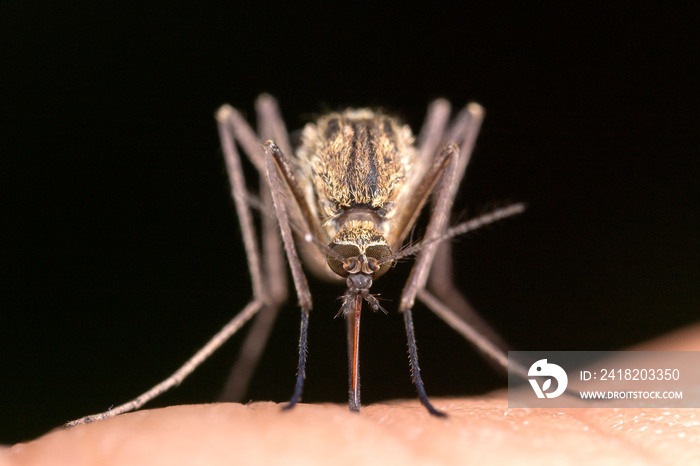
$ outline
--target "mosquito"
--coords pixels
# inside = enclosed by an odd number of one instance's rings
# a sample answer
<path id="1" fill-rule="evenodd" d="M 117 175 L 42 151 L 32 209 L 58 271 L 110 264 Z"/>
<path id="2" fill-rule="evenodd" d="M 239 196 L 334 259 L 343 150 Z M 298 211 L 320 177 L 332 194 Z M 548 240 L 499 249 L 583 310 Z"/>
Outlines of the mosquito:
<path id="1" fill-rule="evenodd" d="M 443 99 L 432 102 L 418 137 L 395 117 L 378 110 L 352 109 L 327 114 L 302 129 L 301 142 L 294 152 L 275 98 L 263 94 L 256 100 L 257 134 L 237 110 L 224 104 L 215 116 L 231 186 L 231 192 L 241 228 L 254 298 L 186 363 L 171 376 L 133 400 L 101 414 L 87 416 L 66 425 L 74 426 L 132 411 L 179 383 L 250 319 L 256 317 L 225 390 L 228 397 L 242 397 L 265 345 L 276 315 L 288 296 L 286 266 L 290 269 L 301 313 L 298 368 L 292 399 L 282 407 L 289 410 L 301 400 L 306 373 L 307 345 L 312 297 L 302 265 L 316 276 L 347 285 L 338 314 L 346 318 L 349 377 L 349 410 L 360 411 L 359 339 L 361 314 L 365 303 L 372 310 L 387 313 L 370 290 L 375 280 L 386 274 L 399 259 L 416 256 L 397 308 L 404 318 L 411 377 L 422 405 L 433 415 L 444 416 L 429 400 L 421 376 L 412 313 L 416 298 L 500 366 L 507 369 L 507 358 L 501 341 L 456 289 L 452 280 L 450 239 L 525 211 L 522 202 L 508 205 L 451 227 L 447 225 L 455 196 L 465 172 L 484 114 L 483 107 L 471 102 L 450 122 L 451 105 Z M 247 189 L 238 146 L 260 175 L 259 194 L 253 195 Z M 431 209 L 423 240 L 409 245 L 405 244 L 425 205 Z M 251 208 L 263 211 L 259 239 Z"/>

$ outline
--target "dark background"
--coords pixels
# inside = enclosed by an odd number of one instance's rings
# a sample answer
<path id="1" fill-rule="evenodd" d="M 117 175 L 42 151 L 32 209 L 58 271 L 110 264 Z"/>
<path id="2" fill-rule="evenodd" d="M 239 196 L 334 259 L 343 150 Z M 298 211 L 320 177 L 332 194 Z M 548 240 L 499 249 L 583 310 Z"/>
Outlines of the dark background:
<path id="1" fill-rule="evenodd" d="M 2 8 L 0 144 L 1 239 L 0 250 L 0 443 L 30 439 L 64 422 L 124 402 L 169 375 L 250 299 L 244 255 L 212 115 L 226 101 L 252 116 L 255 96 L 264 91 L 277 96 L 290 129 L 297 129 L 319 111 L 347 106 L 382 106 L 403 116 L 417 131 L 429 100 L 446 96 L 457 108 L 474 99 L 485 106 L 488 115 L 456 207 L 455 221 L 510 200 L 527 201 L 528 213 L 454 242 L 460 288 L 517 349 L 604 350 L 622 348 L 696 321 L 700 303 L 698 182 L 700 166 L 697 9 L 625 5 L 552 9 L 478 4 L 460 10 L 409 3 L 368 8 L 349 3 L 309 10 L 228 3 L 225 8 L 147 2 L 135 9 L 121 4 L 53 6 L 6 0 Z M 394 306 L 408 268 L 404 265 L 378 282 L 375 289 L 388 299 L 389 316 L 365 314 L 362 352 L 363 402 L 415 396 L 409 378 L 402 321 Z M 479 393 L 505 384 L 469 345 L 419 305 L 414 316 L 425 383 L 433 397 Z M 347 390 L 344 324 L 335 315 L 341 290 L 312 280 L 315 302 L 311 325 L 306 402 L 345 402 Z M 249 398 L 283 402 L 291 393 L 295 372 L 299 314 L 292 299 L 278 322 Z M 242 339 L 236 338 L 184 383 L 149 406 L 214 401 Z"/>

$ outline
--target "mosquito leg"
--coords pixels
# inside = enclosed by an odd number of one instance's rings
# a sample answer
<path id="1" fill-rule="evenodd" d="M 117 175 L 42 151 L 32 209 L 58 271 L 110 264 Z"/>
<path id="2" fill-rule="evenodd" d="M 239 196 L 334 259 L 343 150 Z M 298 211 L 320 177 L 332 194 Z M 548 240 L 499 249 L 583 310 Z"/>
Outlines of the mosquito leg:
<path id="1" fill-rule="evenodd" d="M 418 143 L 419 151 L 418 162 L 419 166 L 415 167 L 415 171 L 421 173 L 427 173 L 427 165 L 431 164 L 438 150 L 439 145 L 444 142 L 444 137 L 445 129 L 449 120 L 451 106 L 449 102 L 443 99 L 437 99 L 430 104 L 426 115 L 424 123 L 418 136 Z"/>
<path id="2" fill-rule="evenodd" d="M 181 367 L 169 377 L 138 397 L 126 403 L 102 413 L 88 416 L 67 423 L 65 427 L 72 427 L 111 417 L 132 411 L 137 409 L 174 386 L 178 385 L 203 362 L 235 333 L 251 318 L 258 312 L 263 305 L 260 301 L 255 300 L 250 303 L 215 335 L 212 339 Z"/>
<path id="3" fill-rule="evenodd" d="M 256 101 L 256 109 L 258 116 L 258 131 L 263 141 L 274 140 L 284 154 L 292 154 L 292 148 L 287 130 L 276 100 L 268 94 L 261 94 Z"/>
<path id="4" fill-rule="evenodd" d="M 257 238 L 250 208 L 247 202 L 248 195 L 245 184 L 241 162 L 234 140 L 234 133 L 238 126 L 232 117 L 235 111 L 231 107 L 223 106 L 217 113 L 218 126 L 231 187 L 231 192 L 242 233 L 249 271 L 251 275 L 253 294 L 255 298 L 265 301 L 262 268 Z"/>
<path id="5" fill-rule="evenodd" d="M 284 254 L 277 229 L 277 219 L 263 214 L 262 219 L 262 234 L 263 268 L 266 279 L 268 301 L 272 303 L 262 309 L 249 330 L 219 398 L 222 401 L 232 401 L 241 402 L 247 391 L 256 368 L 258 365 L 268 341 L 278 314 L 282 305 L 286 301 L 288 296 L 286 266 L 284 259 Z M 272 205 L 271 196 L 267 187 L 267 180 L 261 179 L 261 196 L 265 205 Z"/>
<path id="6" fill-rule="evenodd" d="M 262 224 L 264 269 L 268 278 L 269 292 L 275 302 L 282 303 L 288 298 L 286 265 L 284 258 L 284 253 L 277 228 L 278 224 L 276 218 L 268 216 L 263 216 Z M 256 108 L 259 116 L 258 121 L 259 132 L 263 140 L 274 140 L 285 153 L 291 153 L 288 134 L 275 99 L 267 94 L 262 94 L 256 102 Z M 266 178 L 267 174 L 262 172 L 260 183 L 261 196 L 265 205 L 273 206 L 273 202 Z"/>
<path id="7" fill-rule="evenodd" d="M 217 113 L 218 126 L 225 157 L 231 180 L 232 192 L 244 238 L 244 244 L 248 260 L 248 266 L 252 279 L 254 299 L 201 349 L 176 372 L 160 383 L 136 398 L 116 408 L 100 414 L 89 416 L 70 422 L 67 426 L 72 426 L 110 417 L 137 409 L 147 402 L 166 391 L 183 380 L 237 331 L 265 305 L 262 292 L 263 282 L 257 243 L 255 232 L 249 208 L 245 201 L 247 196 L 240 166 L 240 160 L 234 144 L 229 124 L 232 114 L 236 112 L 230 107 L 224 106 Z"/>
<path id="8" fill-rule="evenodd" d="M 435 314 L 446 322 L 451 327 L 474 345 L 504 372 L 508 372 L 520 376 L 524 380 L 528 378 L 528 368 L 520 362 L 511 360 L 510 362 L 506 351 L 500 348 L 496 345 L 487 337 L 482 334 L 480 330 L 463 321 L 455 312 L 426 290 L 420 290 L 418 293 L 418 299 L 431 309 Z M 566 393 L 570 395 L 578 397 L 577 393 L 567 389 Z"/>
<path id="9" fill-rule="evenodd" d="M 460 154 L 458 163 L 453 181 L 449 186 L 451 197 L 455 197 L 463 178 L 468 164 L 470 160 L 474 145 L 480 129 L 484 114 L 483 108 L 477 104 L 473 103 L 466 106 L 457 116 L 447 132 L 446 136 L 446 142 L 453 142 L 458 144 L 460 148 Z M 438 249 L 437 255 L 441 257 L 441 262 L 447 262 L 451 256 L 450 242 L 444 242 Z M 446 270 L 451 276 L 451 268 L 447 269 L 441 267 L 437 270 L 434 267 L 431 273 L 432 282 L 436 282 L 442 278 L 439 274 Z M 433 201 L 434 208 L 437 201 L 437 197 Z M 434 277 L 432 276 L 436 271 L 438 275 Z"/>
<path id="10" fill-rule="evenodd" d="M 242 148 L 259 173 L 264 174 L 266 171 L 264 157 L 264 151 L 260 139 L 240 113 L 235 109 L 228 105 L 222 106 L 217 114 L 217 119 L 224 118 L 235 139 Z"/>
<path id="11" fill-rule="evenodd" d="M 491 336 L 483 334 L 483 329 L 475 327 L 438 298 L 424 289 L 418 292 L 418 299 L 422 302 L 432 311 L 452 328 L 475 346 L 501 368 L 507 372 L 508 366 L 508 359 L 507 354 L 500 346 L 493 342 Z"/>
<path id="12" fill-rule="evenodd" d="M 443 188 L 449 191 L 447 197 L 454 200 L 468 165 L 484 114 L 483 108 L 477 104 L 473 103 L 468 105 L 458 114 L 446 135 L 446 142 L 457 143 L 460 148 L 460 152 L 456 169 L 451 183 L 447 184 L 443 183 Z M 434 261 L 439 264 L 432 267 L 430 275 L 430 283 L 439 289 L 442 283 L 450 285 L 452 281 L 451 268 L 451 243 L 446 241 L 438 245 Z M 435 197 L 432 203 L 436 210 L 440 197 Z M 447 292 L 452 291 L 447 288 Z"/>
<path id="13" fill-rule="evenodd" d="M 231 186 L 231 191 L 244 242 L 249 272 L 251 277 L 254 298 L 266 303 L 247 337 L 239 357 L 230 374 L 223 391 L 219 398 L 228 401 L 239 401 L 244 395 L 257 362 L 266 342 L 266 337 L 277 313 L 277 304 L 272 301 L 264 289 L 266 287 L 255 229 L 249 205 L 247 201 L 249 197 L 245 184 L 242 166 L 234 140 L 235 135 L 242 135 L 242 139 L 248 143 L 243 146 L 251 162 L 262 157 L 253 153 L 262 151 L 260 146 L 254 146 L 250 140 L 256 137 L 242 119 L 237 117 L 238 113 L 228 106 L 223 106 L 217 114 L 221 139 Z"/>
<path id="14" fill-rule="evenodd" d="M 298 363 L 297 376 L 293 394 L 289 402 L 281 408 L 284 410 L 288 410 L 294 407 L 301 399 L 303 390 L 303 386 L 306 374 L 305 370 L 306 366 L 307 347 L 309 316 L 310 312 L 310 308 L 302 307 L 302 317 L 300 327 L 299 358 Z"/>
<path id="15" fill-rule="evenodd" d="M 262 219 L 262 237 L 263 267 L 265 278 L 267 298 L 269 304 L 262 309 L 249 331 L 230 374 L 223 392 L 227 400 L 236 401 L 242 401 L 247 391 L 255 370 L 258 365 L 268 341 L 278 314 L 283 303 L 287 300 L 288 294 L 286 268 L 282 246 L 277 228 L 277 219 L 263 214 Z M 261 196 L 265 205 L 272 205 L 272 201 L 266 180 L 261 178 Z"/>
<path id="16" fill-rule="evenodd" d="M 412 310 L 417 292 L 425 287 L 425 283 L 427 279 L 427 274 L 430 269 L 435 251 L 435 245 L 427 245 L 421 252 L 412 269 L 411 273 L 402 293 L 399 310 L 404 314 L 408 348 L 412 379 L 416 387 L 420 401 L 432 415 L 445 415 L 432 406 L 428 399 L 420 373 L 415 335 L 412 316 Z M 448 213 L 452 204 L 453 197 L 450 189 L 441 189 L 427 228 L 425 237 L 430 238 L 444 231 Z M 446 150 L 450 151 L 448 164 L 440 179 L 443 185 L 451 183 L 457 167 L 457 154 L 455 146 L 449 146 Z"/>
<path id="17" fill-rule="evenodd" d="M 500 336 L 479 314 L 455 286 L 452 271 L 452 245 L 450 241 L 443 241 L 438 245 L 427 286 L 433 294 L 471 327 L 475 329 L 498 347 L 504 349 L 508 347 Z M 446 135 L 446 141 L 458 143 L 460 148 L 460 157 L 454 181 L 450 187 L 455 195 L 464 176 L 484 114 L 483 109 L 476 104 L 469 104 L 458 114 Z"/>
<path id="18" fill-rule="evenodd" d="M 302 315 L 300 333 L 298 370 L 294 392 L 292 398 L 284 408 L 290 410 L 301 398 L 305 376 L 309 314 L 312 307 L 311 294 L 295 247 L 286 206 L 282 194 L 282 188 L 278 174 L 278 166 L 275 160 L 274 152 L 279 160 L 284 160 L 284 156 L 274 142 L 266 142 L 265 147 L 265 159 L 270 190 L 277 216 L 288 262 L 291 270 Z"/>
<path id="19" fill-rule="evenodd" d="M 483 109 L 476 104 L 471 104 L 457 117 L 457 122 L 448 133 L 448 137 L 454 137 L 463 144 L 458 155 L 453 152 L 449 164 L 442 175 L 436 187 L 438 194 L 437 198 L 433 200 L 433 211 L 424 237 L 430 238 L 439 236 L 446 228 L 449 214 L 460 182 L 467 165 L 480 124 L 483 114 Z M 421 401 L 433 415 L 435 410 L 429 402 L 421 379 L 411 312 L 417 293 L 425 288 L 428 277 L 428 273 L 431 269 L 438 245 L 428 245 L 421 252 L 412 270 L 401 297 L 400 310 L 404 313 L 411 365 L 412 375 Z"/>
<path id="20" fill-rule="evenodd" d="M 261 358 L 280 308 L 280 305 L 266 305 L 261 309 L 248 332 L 222 391 L 218 397 L 219 401 L 232 402 L 241 402 L 247 392 L 255 370 Z"/>
<path id="21" fill-rule="evenodd" d="M 434 237 L 438 237 L 445 229 L 447 222 L 447 216 L 450 211 L 454 197 L 453 192 L 449 189 L 439 189 L 445 186 L 450 186 L 456 172 L 458 154 L 455 146 L 451 145 L 445 150 L 449 151 L 447 165 L 434 189 L 439 193 L 425 233 L 425 239 L 429 240 Z M 431 268 L 437 244 L 428 244 L 421 251 L 412 269 L 408 280 L 403 290 L 399 309 L 403 312 L 413 307 L 418 290 L 424 288 Z M 438 157 L 435 162 L 442 161 L 443 157 Z"/>
<path id="22" fill-rule="evenodd" d="M 427 287 L 432 293 L 451 309 L 454 314 L 491 341 L 495 345 L 505 351 L 508 346 L 503 339 L 469 302 L 455 285 L 452 270 L 452 245 L 446 241 L 439 245 L 434 260 Z M 421 292 L 419 291 L 419 300 Z"/>
<path id="23" fill-rule="evenodd" d="M 262 309 L 246 337 L 219 399 L 223 401 L 242 401 L 265 348 L 281 305 L 286 301 L 288 294 L 284 255 L 277 231 L 277 219 L 263 214 L 262 219 L 262 266 L 266 287 L 265 291 L 268 304 Z M 286 130 L 275 100 L 270 95 L 261 95 L 256 102 L 256 108 L 258 115 L 258 132 L 263 140 L 273 139 L 284 146 L 289 146 Z M 260 198 L 264 206 L 273 205 L 265 172 L 262 172 L 260 182 Z M 254 134 L 245 122 L 240 120 L 232 120 L 234 134 L 241 134 L 249 140 L 254 139 Z M 258 142 L 255 146 L 255 152 L 262 152 L 262 145 Z M 256 156 L 249 154 L 249 158 L 253 162 Z M 253 145 L 249 141 L 248 146 Z"/>
<path id="24" fill-rule="evenodd" d="M 428 410 L 430 414 L 443 417 L 446 416 L 443 412 L 436 409 L 429 400 L 420 373 L 420 369 L 418 361 L 417 347 L 416 342 L 411 309 L 407 309 L 403 312 L 408 343 L 409 357 L 412 380 L 416 387 L 419 399 L 424 406 Z"/>

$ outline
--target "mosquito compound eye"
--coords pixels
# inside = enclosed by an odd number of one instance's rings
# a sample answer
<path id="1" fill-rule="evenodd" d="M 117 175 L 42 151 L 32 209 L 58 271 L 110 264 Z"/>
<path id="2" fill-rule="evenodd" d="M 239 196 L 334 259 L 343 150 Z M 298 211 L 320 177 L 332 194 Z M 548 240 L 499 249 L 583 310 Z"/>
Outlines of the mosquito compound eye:
<path id="1" fill-rule="evenodd" d="M 360 253 L 359 249 L 357 246 L 349 244 L 330 244 L 331 254 L 330 252 L 327 257 L 327 262 L 331 270 L 342 277 L 346 277 L 351 273 L 359 272 L 359 262 L 356 260 Z"/>
<path id="2" fill-rule="evenodd" d="M 373 245 L 367 247 L 365 253 L 367 257 L 367 263 L 368 273 L 373 273 L 375 279 L 388 271 L 391 266 L 391 262 L 387 262 L 380 264 L 378 263 L 383 259 L 391 255 L 391 249 L 386 245 Z"/>

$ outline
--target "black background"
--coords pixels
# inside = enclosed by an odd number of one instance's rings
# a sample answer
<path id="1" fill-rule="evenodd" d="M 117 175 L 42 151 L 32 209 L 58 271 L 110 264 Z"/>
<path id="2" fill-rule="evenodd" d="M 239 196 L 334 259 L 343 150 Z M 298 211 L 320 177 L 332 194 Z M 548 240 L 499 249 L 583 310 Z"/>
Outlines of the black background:
<path id="1" fill-rule="evenodd" d="M 487 117 L 457 205 L 455 222 L 509 200 L 527 201 L 528 213 L 454 242 L 459 287 L 517 349 L 597 350 L 622 348 L 696 321 L 700 303 L 698 181 L 700 166 L 697 9 L 626 5 L 551 9 L 538 6 L 486 6 L 487 1 L 457 9 L 414 3 L 365 7 L 349 3 L 306 9 L 269 5 L 253 7 L 228 1 L 226 8 L 148 1 L 137 7 L 72 3 L 67 7 L 3 1 L 0 133 L 2 213 L 0 256 L 0 443 L 29 439 L 68 420 L 127 401 L 171 373 L 248 301 L 251 289 L 213 117 L 216 107 L 228 101 L 252 118 L 254 97 L 264 91 L 277 96 L 290 129 L 297 129 L 321 110 L 381 104 L 418 129 L 429 100 L 446 96 L 457 108 L 474 99 L 486 107 Z M 374 286 L 388 301 L 389 316 L 367 314 L 363 327 L 363 402 L 415 396 L 409 378 L 402 321 L 394 305 L 408 268 L 404 264 Z M 467 344 L 419 305 L 414 314 L 426 388 L 433 396 L 477 393 L 506 384 Z M 345 402 L 347 390 L 344 324 L 335 315 L 341 290 L 312 280 L 315 302 L 311 325 L 306 402 Z M 250 399 L 284 401 L 291 393 L 295 372 L 299 314 L 292 299 L 280 318 L 250 394 Z M 236 338 L 181 386 L 150 405 L 214 401 L 242 338 Z"/>

